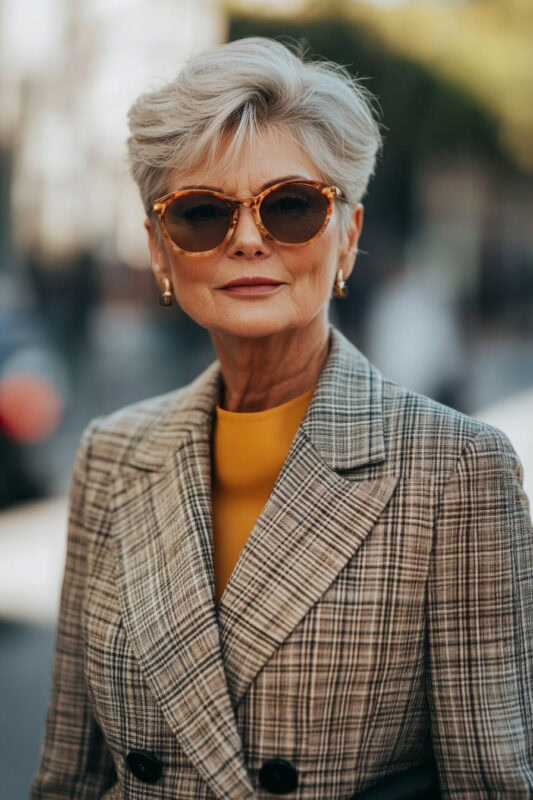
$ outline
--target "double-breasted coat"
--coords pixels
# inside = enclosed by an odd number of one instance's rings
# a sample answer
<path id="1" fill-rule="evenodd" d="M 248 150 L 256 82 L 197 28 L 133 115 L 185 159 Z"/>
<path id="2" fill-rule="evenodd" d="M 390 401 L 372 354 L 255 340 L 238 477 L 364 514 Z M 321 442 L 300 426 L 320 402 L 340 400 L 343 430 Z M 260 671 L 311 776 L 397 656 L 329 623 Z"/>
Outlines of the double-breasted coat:
<path id="1" fill-rule="evenodd" d="M 504 432 L 386 379 L 340 331 L 330 325 L 331 346 L 309 406 L 272 491 L 247 540 L 217 608 L 215 604 L 211 536 L 211 432 L 221 384 L 220 364 L 215 361 L 187 386 L 94 419 L 84 430 L 76 455 L 70 494 L 67 550 L 51 692 L 40 764 L 32 783 L 31 800 L 119 800 L 194 800 L 267 798 L 279 791 L 296 800 L 334 800 L 350 797 L 393 773 L 435 759 L 443 798 L 533 798 L 533 532 L 520 461 Z"/>

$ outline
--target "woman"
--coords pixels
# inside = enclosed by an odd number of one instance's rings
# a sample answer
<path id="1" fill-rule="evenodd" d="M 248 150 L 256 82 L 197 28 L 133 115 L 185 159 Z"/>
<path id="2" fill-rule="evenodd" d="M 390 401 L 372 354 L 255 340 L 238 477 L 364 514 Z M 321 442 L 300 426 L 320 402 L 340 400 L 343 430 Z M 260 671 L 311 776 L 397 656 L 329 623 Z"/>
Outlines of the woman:
<path id="1" fill-rule="evenodd" d="M 218 358 L 189 385 L 93 420 L 84 431 L 76 458 L 71 489 L 67 553 L 52 688 L 41 763 L 32 785 L 31 798 L 229 798 L 236 800 L 286 794 L 301 799 L 414 796 L 470 797 L 532 797 L 533 534 L 519 459 L 504 433 L 384 378 L 328 320 L 330 294 L 341 297 L 354 264 L 363 218 L 362 200 L 381 140 L 366 92 L 338 66 L 308 62 L 273 40 L 251 38 L 220 46 L 191 59 L 173 82 L 139 98 L 129 113 L 131 167 L 145 204 L 152 268 L 165 305 L 174 301 L 210 334 Z"/>

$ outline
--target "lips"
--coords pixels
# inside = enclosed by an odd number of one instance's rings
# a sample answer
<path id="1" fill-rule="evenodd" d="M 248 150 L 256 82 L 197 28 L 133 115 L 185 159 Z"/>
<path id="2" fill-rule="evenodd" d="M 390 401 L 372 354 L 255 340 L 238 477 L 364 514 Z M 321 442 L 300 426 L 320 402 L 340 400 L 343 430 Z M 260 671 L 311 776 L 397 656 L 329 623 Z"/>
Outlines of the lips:
<path id="1" fill-rule="evenodd" d="M 244 277 L 235 279 L 229 282 L 220 288 L 228 288 L 240 286 L 267 285 L 277 285 L 284 283 L 270 278 L 258 276 L 251 277 Z"/>

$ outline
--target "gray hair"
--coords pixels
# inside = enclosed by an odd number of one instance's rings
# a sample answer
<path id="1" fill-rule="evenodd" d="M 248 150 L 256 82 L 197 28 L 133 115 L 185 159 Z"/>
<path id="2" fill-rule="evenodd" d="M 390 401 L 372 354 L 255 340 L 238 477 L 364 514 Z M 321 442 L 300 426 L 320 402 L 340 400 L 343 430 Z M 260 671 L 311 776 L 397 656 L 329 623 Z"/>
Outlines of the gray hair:
<path id="1" fill-rule="evenodd" d="M 339 204 L 342 225 L 348 224 L 351 209 L 365 194 L 382 141 L 378 123 L 373 114 L 372 102 L 375 98 L 345 67 L 330 61 L 306 61 L 299 45 L 293 51 L 278 41 L 261 37 L 248 37 L 211 48 L 189 59 L 173 80 L 157 89 L 141 94 L 129 109 L 128 120 L 131 134 L 127 141 L 129 168 L 139 188 L 146 214 L 152 217 L 152 202 L 169 191 L 167 182 L 170 171 L 177 169 L 184 174 L 202 163 L 208 173 L 223 140 L 228 142 L 216 165 L 224 169 L 235 163 L 242 145 L 250 141 L 266 126 L 288 134 L 311 158 L 325 181 L 339 187 L 349 202 Z"/>

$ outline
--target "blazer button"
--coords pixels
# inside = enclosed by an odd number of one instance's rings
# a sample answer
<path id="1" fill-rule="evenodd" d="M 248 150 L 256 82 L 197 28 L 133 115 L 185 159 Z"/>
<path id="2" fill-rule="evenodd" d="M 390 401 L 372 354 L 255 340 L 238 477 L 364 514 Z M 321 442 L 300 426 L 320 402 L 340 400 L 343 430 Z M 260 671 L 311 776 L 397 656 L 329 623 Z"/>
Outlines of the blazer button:
<path id="1" fill-rule="evenodd" d="M 295 790 L 298 784 L 298 775 L 297 771 L 292 764 L 282 759 L 275 758 L 266 761 L 261 768 L 259 772 L 259 779 L 261 786 L 272 794 L 281 795 L 287 794 Z"/>
<path id="2" fill-rule="evenodd" d="M 130 770 L 135 777 L 144 782 L 149 783 L 153 783 L 157 781 L 162 773 L 162 765 L 160 761 L 154 753 L 140 749 L 132 749 L 126 757 L 126 761 Z"/>

